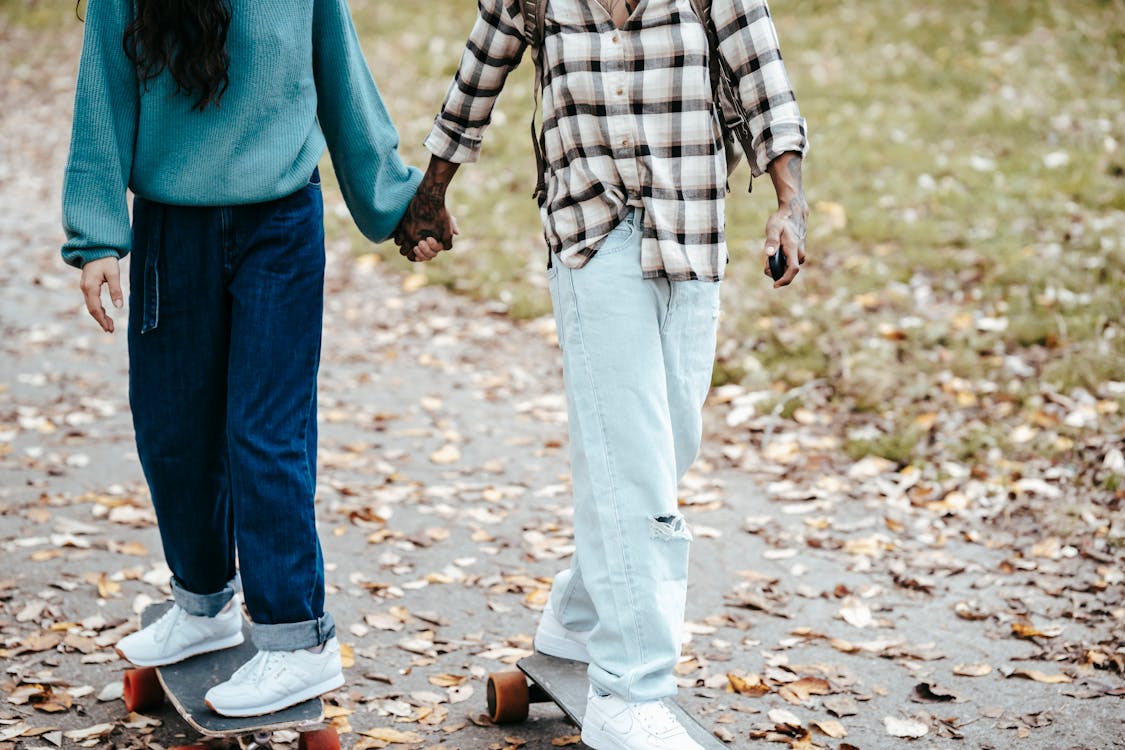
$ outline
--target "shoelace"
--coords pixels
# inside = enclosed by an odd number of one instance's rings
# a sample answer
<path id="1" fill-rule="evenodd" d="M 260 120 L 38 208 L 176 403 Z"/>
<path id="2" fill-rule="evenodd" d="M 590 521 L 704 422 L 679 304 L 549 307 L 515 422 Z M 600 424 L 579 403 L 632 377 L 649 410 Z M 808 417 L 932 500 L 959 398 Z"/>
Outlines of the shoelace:
<path id="1" fill-rule="evenodd" d="M 640 703 L 634 709 L 634 714 L 643 726 L 649 731 L 657 736 L 676 730 L 682 730 L 682 726 L 668 707 L 661 701 Z"/>
<path id="2" fill-rule="evenodd" d="M 246 681 L 261 682 L 265 675 L 274 669 L 273 663 L 276 657 L 280 656 L 282 652 L 266 651 L 259 651 L 246 663 L 233 673 L 230 681 Z"/>
<path id="3" fill-rule="evenodd" d="M 154 639 L 158 642 L 163 642 L 174 632 L 184 610 L 177 605 L 173 605 L 155 622 L 151 626 Z"/>

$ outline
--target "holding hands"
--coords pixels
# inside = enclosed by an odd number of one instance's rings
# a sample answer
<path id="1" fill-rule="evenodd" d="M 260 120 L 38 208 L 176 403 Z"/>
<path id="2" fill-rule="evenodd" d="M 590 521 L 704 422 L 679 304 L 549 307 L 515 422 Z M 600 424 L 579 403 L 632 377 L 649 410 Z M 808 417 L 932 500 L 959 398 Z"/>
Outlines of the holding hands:
<path id="1" fill-rule="evenodd" d="M 442 250 L 452 249 L 454 236 L 459 233 L 456 221 L 445 207 L 445 195 L 449 182 L 456 170 L 457 165 L 437 159 L 433 159 L 414 197 L 408 207 L 394 234 L 394 240 L 401 254 L 414 263 L 433 260 Z"/>

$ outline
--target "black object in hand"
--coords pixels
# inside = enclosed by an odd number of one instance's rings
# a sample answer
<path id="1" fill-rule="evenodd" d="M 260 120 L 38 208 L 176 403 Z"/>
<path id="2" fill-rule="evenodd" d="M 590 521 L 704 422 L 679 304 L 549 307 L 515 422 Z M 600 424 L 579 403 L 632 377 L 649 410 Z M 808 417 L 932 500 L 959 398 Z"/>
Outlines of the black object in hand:
<path id="1" fill-rule="evenodd" d="M 768 256 L 770 273 L 771 277 L 775 281 L 779 280 L 785 273 L 787 268 L 787 260 L 782 248 L 777 248 L 773 255 Z"/>

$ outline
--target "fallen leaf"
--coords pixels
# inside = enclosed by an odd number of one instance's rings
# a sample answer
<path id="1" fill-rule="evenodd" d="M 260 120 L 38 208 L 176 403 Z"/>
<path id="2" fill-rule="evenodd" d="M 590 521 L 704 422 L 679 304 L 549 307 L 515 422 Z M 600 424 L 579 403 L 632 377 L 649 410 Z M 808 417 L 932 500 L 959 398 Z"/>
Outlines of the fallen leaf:
<path id="1" fill-rule="evenodd" d="M 833 720 L 816 720 L 810 723 L 811 727 L 816 729 L 828 736 L 835 739 L 841 739 L 847 735 L 846 729 L 839 721 Z"/>
<path id="2" fill-rule="evenodd" d="M 785 685 L 779 689 L 778 694 L 787 701 L 796 705 L 806 703 L 811 695 L 829 695 L 832 691 L 830 684 L 824 678 L 805 677 Z"/>
<path id="3" fill-rule="evenodd" d="M 404 732 L 389 728 L 374 728 L 372 729 L 360 731 L 359 734 L 373 739 L 395 744 L 417 744 L 425 741 L 423 736 L 414 732 Z"/>
<path id="4" fill-rule="evenodd" d="M 1033 680 L 1037 682 L 1049 684 L 1063 684 L 1073 682 L 1072 678 L 1064 674 L 1047 674 L 1039 670 L 1028 668 L 1019 668 L 1012 672 L 1008 677 L 1018 677 Z"/>
<path id="5" fill-rule="evenodd" d="M 956 665 L 953 669 L 954 675 L 969 677 L 978 677 L 987 675 L 992 672 L 992 666 L 986 663 L 979 663 L 977 664 L 962 664 Z"/>
<path id="6" fill-rule="evenodd" d="M 929 730 L 926 724 L 914 719 L 901 719 L 889 716 L 884 718 L 884 725 L 888 734 L 896 737 L 905 738 L 918 738 L 927 734 Z"/>
<path id="7" fill-rule="evenodd" d="M 773 709 L 768 712 L 768 718 L 776 724 L 795 728 L 799 728 L 803 725 L 800 720 L 796 715 L 789 711 L 784 709 Z"/>
<path id="8" fill-rule="evenodd" d="M 727 675 L 730 686 L 733 691 L 743 695 L 754 697 L 758 697 L 767 693 L 771 690 L 770 686 L 764 682 L 760 676 L 755 674 L 746 675 L 733 672 Z"/>
<path id="9" fill-rule="evenodd" d="M 461 459 L 461 453 L 457 446 L 452 444 L 448 444 L 430 455 L 430 461 L 435 464 L 443 465 L 455 463 Z"/>

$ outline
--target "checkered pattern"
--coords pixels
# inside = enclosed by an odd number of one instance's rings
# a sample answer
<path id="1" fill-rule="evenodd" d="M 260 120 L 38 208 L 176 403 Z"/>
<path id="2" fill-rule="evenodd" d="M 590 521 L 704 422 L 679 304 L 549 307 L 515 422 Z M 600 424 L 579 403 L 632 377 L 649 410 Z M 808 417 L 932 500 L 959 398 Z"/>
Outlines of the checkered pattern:
<path id="1" fill-rule="evenodd" d="M 543 55 L 543 136 L 548 165 L 547 192 L 541 206 L 548 247 L 570 268 L 582 267 L 631 207 L 643 207 L 642 267 L 646 278 L 721 280 L 727 259 L 724 213 L 726 169 L 721 132 L 711 90 L 706 35 L 688 0 L 644 0 L 619 30 L 604 6 L 590 0 L 548 0 Z M 755 138 L 751 164 L 754 175 L 761 174 L 772 159 L 785 152 L 807 150 L 806 131 L 782 61 L 775 30 L 765 0 L 713 0 L 712 14 L 720 41 L 720 51 L 736 78 Z M 454 80 L 425 145 L 434 155 L 452 162 L 477 161 L 484 132 L 508 73 L 519 63 L 525 50 L 519 0 L 479 0 L 479 13 Z"/>

